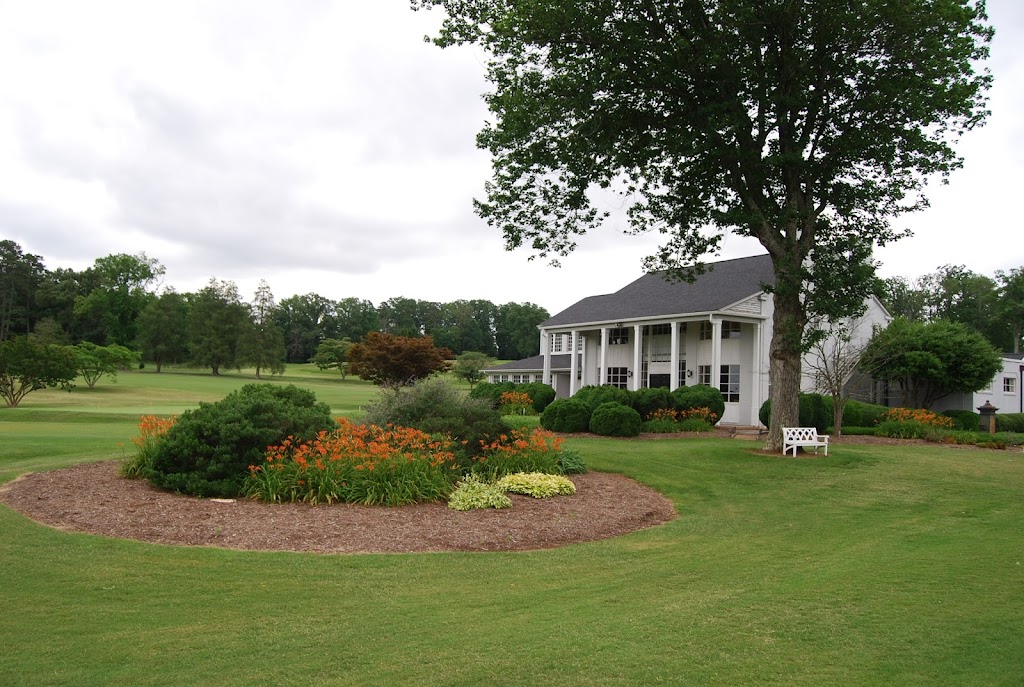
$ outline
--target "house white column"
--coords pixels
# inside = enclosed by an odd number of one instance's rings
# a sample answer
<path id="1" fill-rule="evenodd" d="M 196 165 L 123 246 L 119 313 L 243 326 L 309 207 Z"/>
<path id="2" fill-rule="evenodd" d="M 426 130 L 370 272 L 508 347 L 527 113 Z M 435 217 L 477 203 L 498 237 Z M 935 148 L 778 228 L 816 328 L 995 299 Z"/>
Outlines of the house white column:
<path id="1" fill-rule="evenodd" d="M 586 343 L 586 336 L 581 335 L 579 350 L 581 375 L 580 376 L 581 378 L 577 389 L 587 384 L 587 357 L 586 352 L 587 348 Z"/>
<path id="2" fill-rule="evenodd" d="M 608 345 L 609 331 L 607 327 L 602 327 L 600 332 L 599 372 L 598 381 L 598 385 L 603 385 L 607 383 L 607 349 Z"/>
<path id="3" fill-rule="evenodd" d="M 763 402 L 762 375 L 763 358 L 762 341 L 762 322 L 755 322 L 753 328 L 752 379 L 750 401 L 751 401 L 750 424 L 755 427 L 759 424 L 758 413 Z"/>
<path id="4" fill-rule="evenodd" d="M 551 346 L 550 333 L 546 331 L 542 331 L 541 340 L 541 344 L 543 355 L 542 382 L 553 386 L 551 376 Z"/>
<path id="5" fill-rule="evenodd" d="M 640 388 L 641 382 L 642 334 L 642 325 L 634 325 L 633 371 L 632 382 L 628 385 L 631 390 L 636 390 Z"/>
<path id="6" fill-rule="evenodd" d="M 578 338 L 579 334 L 578 330 L 571 330 L 570 335 L 569 347 L 570 351 L 570 372 L 569 395 L 570 397 L 574 395 L 578 388 L 577 376 L 579 368 L 578 351 Z"/>
<path id="7" fill-rule="evenodd" d="M 722 331 L 722 321 L 719 319 L 712 319 L 712 349 L 711 372 L 711 386 L 720 390 L 721 370 L 721 353 Z"/>
<path id="8" fill-rule="evenodd" d="M 670 344 L 671 348 L 670 359 L 671 370 L 670 375 L 670 390 L 674 390 L 678 388 L 680 383 L 679 374 L 679 348 L 678 344 L 679 338 L 679 322 L 671 322 L 671 333 Z"/>

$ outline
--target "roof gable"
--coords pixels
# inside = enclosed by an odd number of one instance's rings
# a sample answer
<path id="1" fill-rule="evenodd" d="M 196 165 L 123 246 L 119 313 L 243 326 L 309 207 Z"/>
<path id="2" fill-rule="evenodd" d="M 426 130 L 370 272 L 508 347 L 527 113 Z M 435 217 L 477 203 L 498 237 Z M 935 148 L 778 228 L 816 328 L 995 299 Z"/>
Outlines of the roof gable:
<path id="1" fill-rule="evenodd" d="M 541 328 L 581 323 L 606 322 L 639 318 L 719 311 L 744 301 L 762 292 L 765 285 L 774 285 L 774 273 L 770 256 L 766 255 L 709 263 L 707 272 L 691 283 L 669 281 L 662 273 L 646 274 L 613 294 L 587 297 L 542 323 Z"/>

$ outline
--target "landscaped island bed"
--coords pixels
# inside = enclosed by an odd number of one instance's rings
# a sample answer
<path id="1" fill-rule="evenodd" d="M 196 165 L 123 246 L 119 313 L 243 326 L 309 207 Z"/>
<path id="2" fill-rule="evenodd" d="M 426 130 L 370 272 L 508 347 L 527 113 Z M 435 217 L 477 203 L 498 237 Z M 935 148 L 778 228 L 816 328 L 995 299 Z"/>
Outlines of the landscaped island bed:
<path id="1" fill-rule="evenodd" d="M 0 487 L 0 500 L 32 519 L 59 529 L 174 545 L 211 546 L 235 549 L 321 552 L 326 553 L 398 553 L 432 551 L 504 551 L 539 549 L 608 538 L 666 522 L 677 515 L 671 502 L 656 491 L 622 475 L 594 472 L 571 476 L 578 492 L 572 496 L 538 499 L 510 494 L 513 504 L 511 509 L 456 512 L 442 502 L 390 508 L 347 505 L 266 504 L 244 499 L 225 501 L 182 496 L 153 488 L 144 481 L 120 478 L 114 461 L 80 464 L 60 470 L 28 474 Z"/>

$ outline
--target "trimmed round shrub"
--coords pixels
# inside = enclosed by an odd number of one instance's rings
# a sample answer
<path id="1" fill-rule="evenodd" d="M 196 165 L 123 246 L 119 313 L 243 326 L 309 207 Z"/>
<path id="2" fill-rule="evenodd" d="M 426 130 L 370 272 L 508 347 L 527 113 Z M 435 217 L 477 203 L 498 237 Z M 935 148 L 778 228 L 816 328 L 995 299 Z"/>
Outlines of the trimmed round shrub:
<path id="1" fill-rule="evenodd" d="M 637 390 L 632 393 L 632 407 L 640 414 L 642 418 L 646 419 L 656 410 L 667 408 L 674 408 L 674 401 L 670 391 L 666 388 L 661 387 L 657 388 L 642 388 Z"/>
<path id="2" fill-rule="evenodd" d="M 541 426 L 549 431 L 569 433 L 585 432 L 588 430 L 591 414 L 591 410 L 588 405 L 574 398 L 556 400 L 546 407 L 540 418 Z"/>
<path id="3" fill-rule="evenodd" d="M 707 385 L 697 385 L 680 387 L 671 392 L 676 409 L 682 411 L 703 407 L 710 409 L 717 417 L 717 421 L 721 420 L 725 410 L 725 403 L 724 398 L 719 390 Z"/>
<path id="4" fill-rule="evenodd" d="M 500 382 L 496 383 L 480 382 L 474 386 L 469 393 L 469 397 L 475 399 L 485 400 L 490 403 L 493 408 L 497 408 L 500 402 L 501 394 L 507 391 L 512 391 L 517 389 L 517 385 L 510 382 Z"/>
<path id="5" fill-rule="evenodd" d="M 980 424 L 980 414 L 968 410 L 949 410 L 942 413 L 943 415 L 951 418 L 954 422 L 954 429 L 973 432 L 979 430 Z"/>
<path id="6" fill-rule="evenodd" d="M 815 427 L 818 432 L 823 434 L 833 420 L 831 398 L 824 397 L 819 394 L 799 394 L 799 417 L 798 422 L 800 427 Z M 771 401 L 767 400 L 762 405 L 759 411 L 759 420 L 765 427 L 770 426 L 771 410 Z M 844 426 L 851 425 L 844 416 Z M 849 404 L 845 412 L 849 413 Z"/>
<path id="7" fill-rule="evenodd" d="M 848 400 L 844 413 L 844 427 L 875 427 L 880 423 L 888 411 L 888 407 L 882 405 L 867 403 L 855 400 Z"/>
<path id="8" fill-rule="evenodd" d="M 481 442 L 508 432 L 510 428 L 503 420 L 501 414 L 490 405 L 488 401 L 469 397 L 443 378 L 428 378 L 396 393 L 391 390 L 382 390 L 376 399 L 365 407 L 364 422 L 384 427 L 388 424 L 410 427 L 432 434 L 445 434 L 455 439 L 468 455 L 478 455 L 482 449 Z"/>
<path id="9" fill-rule="evenodd" d="M 1024 414 L 1018 413 L 998 413 L 995 415 L 996 423 L 996 428 L 998 432 L 1024 433 Z"/>
<path id="10" fill-rule="evenodd" d="M 152 459 L 152 466 L 144 471 L 145 478 L 156 487 L 201 497 L 234 497 L 240 494 L 250 466 L 262 464 L 268 447 L 280 444 L 291 436 L 296 440 L 312 440 L 319 432 L 334 430 L 336 424 L 326 403 L 318 402 L 312 392 L 290 385 L 248 384 L 216 403 L 200 403 L 198 408 L 185 411 L 160 440 Z"/>
<path id="11" fill-rule="evenodd" d="M 572 398 L 586 404 L 592 411 L 604 403 L 613 402 L 628 406 L 632 406 L 632 393 L 628 390 L 609 385 L 603 385 L 601 386 L 585 386 L 578 390 Z"/>
<path id="12" fill-rule="evenodd" d="M 555 400 L 556 393 L 554 388 L 547 384 L 540 382 L 533 382 L 514 386 L 515 390 L 526 392 L 532 400 L 533 408 L 538 413 L 543 412 L 548 405 Z"/>
<path id="13" fill-rule="evenodd" d="M 639 436 L 642 424 L 641 415 L 633 408 L 613 402 L 608 402 L 597 407 L 591 416 L 589 428 L 592 433 L 604 436 L 629 437 Z"/>

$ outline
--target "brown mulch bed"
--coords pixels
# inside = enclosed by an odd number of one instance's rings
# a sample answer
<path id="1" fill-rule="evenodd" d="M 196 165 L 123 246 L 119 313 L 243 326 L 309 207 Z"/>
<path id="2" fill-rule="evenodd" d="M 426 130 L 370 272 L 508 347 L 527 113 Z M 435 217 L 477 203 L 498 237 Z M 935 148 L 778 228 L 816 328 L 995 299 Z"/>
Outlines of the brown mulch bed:
<path id="1" fill-rule="evenodd" d="M 506 551 L 540 549 L 609 538 L 669 521 L 677 515 L 671 502 L 658 492 L 621 475 L 594 472 L 570 476 L 578 491 L 575 495 L 541 499 L 509 494 L 514 504 L 510 509 L 457 512 L 442 504 L 422 504 L 393 508 L 348 505 L 268 504 L 242 499 L 226 502 L 182 496 L 155 489 L 143 481 L 119 478 L 117 461 L 81 464 L 55 471 L 27 474 L 0 487 L 0 501 L 30 518 L 65 531 L 82 532 L 170 545 L 213 546 L 233 549 L 346 553 L 397 553 L 435 551 Z"/>

